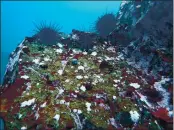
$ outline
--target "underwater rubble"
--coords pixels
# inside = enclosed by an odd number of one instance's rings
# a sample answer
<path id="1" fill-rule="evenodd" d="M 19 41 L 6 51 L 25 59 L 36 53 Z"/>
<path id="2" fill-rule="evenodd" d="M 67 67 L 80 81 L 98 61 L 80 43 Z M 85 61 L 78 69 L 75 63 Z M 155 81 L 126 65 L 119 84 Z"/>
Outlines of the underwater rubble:
<path id="1" fill-rule="evenodd" d="M 138 39 L 127 39 L 132 42 L 120 51 L 120 46 L 113 41 L 113 36 L 106 39 L 101 39 L 97 34 L 85 32 L 77 30 L 73 30 L 71 35 L 59 37 L 59 41 L 54 44 L 42 44 L 34 38 L 26 37 L 18 46 L 15 51 L 11 53 L 5 75 L 3 84 L 1 87 L 1 109 L 0 113 L 5 121 L 6 129 L 11 130 L 19 129 L 24 130 L 71 130 L 124 130 L 171 130 L 173 126 L 173 77 L 171 73 L 172 63 L 171 50 L 165 46 L 155 46 L 156 51 L 146 54 L 152 48 L 155 43 L 146 46 L 150 40 L 143 42 Z M 119 15 L 125 11 L 124 8 L 132 7 L 140 8 L 139 3 L 131 1 L 121 4 Z M 162 69 L 155 67 L 157 63 L 157 58 L 152 58 L 149 62 L 154 62 L 154 65 L 145 63 L 144 59 L 148 59 L 153 55 L 158 55 L 158 61 L 159 65 Z M 151 2 L 143 2 L 146 6 L 144 14 L 154 6 L 159 5 Z M 132 59 L 137 58 L 142 61 L 141 65 L 146 67 L 137 67 L 139 64 Z M 143 14 L 143 19 L 151 19 Z M 145 68 L 152 68 L 147 72 Z M 117 32 L 115 29 L 110 35 Z M 135 29 L 130 25 L 131 31 Z M 138 45 L 134 45 L 136 40 Z M 114 38 L 117 39 L 117 33 Z M 166 54 L 169 57 L 165 58 Z M 153 33 L 154 39 L 156 38 Z M 139 22 L 133 26 L 136 26 Z"/>

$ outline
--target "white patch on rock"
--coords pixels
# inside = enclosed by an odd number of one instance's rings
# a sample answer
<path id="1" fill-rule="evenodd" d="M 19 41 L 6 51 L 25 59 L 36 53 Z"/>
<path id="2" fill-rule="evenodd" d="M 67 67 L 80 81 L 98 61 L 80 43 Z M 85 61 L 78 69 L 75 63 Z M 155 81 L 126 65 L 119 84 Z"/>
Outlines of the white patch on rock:
<path id="1" fill-rule="evenodd" d="M 114 118 L 110 118 L 109 120 L 112 126 L 113 125 L 116 129 L 117 127 L 117 125 Z"/>
<path id="2" fill-rule="evenodd" d="M 19 113 L 18 116 L 19 120 L 20 118 L 21 120 L 22 114 Z"/>
<path id="3" fill-rule="evenodd" d="M 172 118 L 173 116 L 173 111 L 169 111 L 168 114 L 168 116 Z"/>
<path id="4" fill-rule="evenodd" d="M 141 6 L 142 5 L 137 5 L 136 8 L 140 8 Z"/>
<path id="5" fill-rule="evenodd" d="M 113 84 L 114 88 L 115 87 L 119 86 L 117 84 Z"/>
<path id="6" fill-rule="evenodd" d="M 83 113 L 82 112 L 82 111 L 78 109 L 77 112 L 79 114 Z"/>
<path id="7" fill-rule="evenodd" d="M 86 87 L 85 86 L 81 86 L 80 89 L 85 92 L 86 91 Z"/>
<path id="8" fill-rule="evenodd" d="M 65 100 L 60 100 L 60 104 L 65 104 Z"/>
<path id="9" fill-rule="evenodd" d="M 63 50 L 61 49 L 56 49 L 56 52 L 59 53 L 63 53 Z"/>
<path id="10" fill-rule="evenodd" d="M 82 66 L 78 66 L 78 70 L 80 70 L 84 71 L 84 67 Z"/>
<path id="11" fill-rule="evenodd" d="M 27 127 L 26 126 L 22 126 L 21 129 L 22 130 L 27 130 Z"/>
<path id="12" fill-rule="evenodd" d="M 48 102 L 45 102 L 41 105 L 39 106 L 42 108 L 46 107 L 46 103 Z"/>
<path id="13" fill-rule="evenodd" d="M 91 106 L 91 103 L 87 102 L 86 103 L 87 111 L 91 111 L 91 107 L 90 109 Z"/>
<path id="14" fill-rule="evenodd" d="M 132 83 L 129 85 L 137 89 L 138 88 L 141 86 L 137 83 Z"/>
<path id="15" fill-rule="evenodd" d="M 85 79 L 88 79 L 88 76 L 84 76 Z"/>
<path id="16" fill-rule="evenodd" d="M 114 60 L 114 57 L 111 57 L 105 56 L 105 61 L 109 61 Z"/>
<path id="17" fill-rule="evenodd" d="M 115 83 L 119 83 L 121 81 L 119 80 L 113 80 Z"/>
<path id="18" fill-rule="evenodd" d="M 98 60 L 99 63 L 103 62 L 101 61 L 103 60 Z"/>
<path id="19" fill-rule="evenodd" d="M 49 57 L 45 57 L 44 60 L 45 61 L 51 61 Z"/>
<path id="20" fill-rule="evenodd" d="M 26 84 L 27 86 L 26 90 L 29 91 L 31 88 L 31 83 L 29 82 Z"/>
<path id="21" fill-rule="evenodd" d="M 116 98 L 116 96 L 113 96 L 114 101 Z"/>
<path id="22" fill-rule="evenodd" d="M 83 55 L 87 55 L 87 52 L 83 52 Z"/>
<path id="23" fill-rule="evenodd" d="M 73 111 L 75 114 L 78 110 L 77 109 L 73 109 Z"/>
<path id="24" fill-rule="evenodd" d="M 39 64 L 40 60 L 41 59 L 35 59 L 32 61 L 36 64 Z"/>
<path id="25" fill-rule="evenodd" d="M 40 116 L 38 112 L 39 110 L 39 108 L 38 108 L 35 114 L 35 119 L 37 120 Z"/>
<path id="26" fill-rule="evenodd" d="M 60 43 L 56 44 L 58 45 L 58 47 L 62 48 L 64 46 Z"/>
<path id="27" fill-rule="evenodd" d="M 74 54 L 78 54 L 82 51 L 80 50 L 74 49 L 72 50 Z"/>
<path id="28" fill-rule="evenodd" d="M 97 54 L 97 52 L 92 52 L 91 54 L 92 56 L 96 56 Z"/>
<path id="29" fill-rule="evenodd" d="M 109 47 L 108 46 L 107 51 L 115 53 L 115 48 L 113 47 Z"/>
<path id="30" fill-rule="evenodd" d="M 97 99 L 101 98 L 105 98 L 106 97 L 102 94 L 98 94 L 98 93 L 95 95 Z"/>
<path id="31" fill-rule="evenodd" d="M 104 82 L 104 80 L 100 75 L 94 74 L 94 82 L 92 83 L 97 84 L 99 82 Z"/>
<path id="32" fill-rule="evenodd" d="M 64 90 L 63 89 L 59 89 L 59 95 L 63 94 L 64 92 Z"/>
<path id="33" fill-rule="evenodd" d="M 137 122 L 138 122 L 140 116 L 138 112 L 136 111 L 132 111 L 132 110 L 128 113 L 130 113 L 132 121 L 136 123 Z"/>
<path id="34" fill-rule="evenodd" d="M 21 77 L 21 78 L 26 79 L 28 79 L 30 77 L 26 75 L 22 76 Z"/>
<path id="35" fill-rule="evenodd" d="M 77 34 L 73 34 L 72 37 L 72 39 L 77 40 L 79 40 L 79 36 L 78 38 Z"/>
<path id="36" fill-rule="evenodd" d="M 75 98 L 77 98 L 77 95 L 76 95 L 72 93 L 71 92 L 71 96 Z"/>
<path id="37" fill-rule="evenodd" d="M 124 8 L 122 7 L 130 1 L 123 0 L 120 6 L 122 8 Z"/>
<path id="38" fill-rule="evenodd" d="M 119 59 L 123 60 L 124 58 L 123 54 L 122 53 L 120 54 L 116 57 L 117 60 L 121 60 Z"/>
<path id="39" fill-rule="evenodd" d="M 79 93 L 79 91 L 77 90 L 75 90 L 75 93 Z"/>
<path id="40" fill-rule="evenodd" d="M 162 80 L 158 82 L 155 82 L 154 87 L 155 88 L 157 88 L 155 89 L 161 93 L 163 97 L 162 101 L 156 103 L 161 107 L 167 107 L 169 104 L 169 100 L 170 96 L 169 92 L 166 91 L 166 90 L 161 86 L 167 82 L 165 81 L 170 81 L 171 79 L 170 78 L 166 78 L 162 77 Z"/>
<path id="41" fill-rule="evenodd" d="M 32 99 L 31 99 L 27 101 L 25 101 L 21 103 L 21 107 L 29 106 L 33 104 L 34 104 L 35 100 L 35 98 L 34 98 Z"/>
<path id="42" fill-rule="evenodd" d="M 58 74 L 61 75 L 63 74 L 63 70 L 58 70 Z"/>
<path id="43" fill-rule="evenodd" d="M 45 61 L 43 61 L 38 64 L 40 65 L 47 65 L 43 62 Z"/>
<path id="44" fill-rule="evenodd" d="M 66 84 L 67 83 L 71 81 L 68 79 L 65 80 Z"/>
<path id="45" fill-rule="evenodd" d="M 83 76 L 79 75 L 75 77 L 78 79 L 83 79 Z"/>
<path id="46" fill-rule="evenodd" d="M 98 48 L 95 46 L 93 46 L 93 49 L 96 50 Z"/>
<path id="47" fill-rule="evenodd" d="M 65 102 L 65 105 L 68 106 L 70 105 L 70 102 Z"/>
<path id="48" fill-rule="evenodd" d="M 61 115 L 57 114 L 53 117 L 54 120 L 55 118 L 58 122 L 60 118 L 60 116 Z"/>
<path id="49" fill-rule="evenodd" d="M 34 104 L 34 107 L 33 105 L 32 109 L 33 111 L 36 107 L 36 104 Z"/>
<path id="50" fill-rule="evenodd" d="M 61 63 L 63 67 L 65 67 L 68 61 L 66 60 L 62 60 Z"/>

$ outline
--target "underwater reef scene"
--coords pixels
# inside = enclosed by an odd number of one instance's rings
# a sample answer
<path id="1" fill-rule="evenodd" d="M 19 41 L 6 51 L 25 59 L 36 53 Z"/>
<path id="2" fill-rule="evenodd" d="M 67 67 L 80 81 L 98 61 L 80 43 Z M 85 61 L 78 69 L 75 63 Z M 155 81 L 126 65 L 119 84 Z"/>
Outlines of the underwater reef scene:
<path id="1" fill-rule="evenodd" d="M 36 26 L 36 34 L 30 37 L 26 37 L 10 55 L 1 89 L 1 107 L 0 112 L 1 116 L 5 122 L 5 129 L 10 130 L 172 130 L 173 124 L 173 15 L 172 13 L 173 5 L 172 1 L 122 1 L 118 14 L 107 13 L 99 17 L 94 28 L 96 32 L 86 32 L 75 29 L 68 35 L 64 34 L 56 24 L 47 24 L 43 22 Z"/>

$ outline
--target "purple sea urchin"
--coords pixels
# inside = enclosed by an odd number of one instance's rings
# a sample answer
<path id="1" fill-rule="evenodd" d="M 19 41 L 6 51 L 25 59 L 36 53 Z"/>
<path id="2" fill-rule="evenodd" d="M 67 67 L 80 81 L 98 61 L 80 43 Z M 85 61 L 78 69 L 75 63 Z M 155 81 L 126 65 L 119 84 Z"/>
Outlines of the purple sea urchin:
<path id="1" fill-rule="evenodd" d="M 49 45 L 53 45 L 57 43 L 57 42 L 61 40 L 60 31 L 59 33 L 60 29 L 60 26 L 59 28 L 57 24 L 51 24 L 53 23 L 47 24 L 45 23 L 47 22 L 41 22 L 40 25 L 36 25 L 35 23 L 36 31 L 35 29 L 36 33 L 33 37 L 35 37 L 36 40 L 43 44 Z"/>
<path id="2" fill-rule="evenodd" d="M 81 31 L 80 31 L 73 29 L 72 32 L 73 36 L 76 36 L 76 39 L 75 39 L 78 44 L 78 47 L 82 49 L 83 50 L 89 51 L 90 48 L 91 50 L 93 46 L 95 41 L 96 41 L 97 37 L 98 36 L 93 33 L 89 33 Z"/>
<path id="3" fill-rule="evenodd" d="M 95 28 L 95 29 L 99 35 L 103 38 L 107 38 L 107 37 L 109 34 L 111 32 L 115 29 L 116 25 L 116 19 L 113 13 L 107 13 L 103 15 L 104 16 L 99 17 L 96 23 Z"/>

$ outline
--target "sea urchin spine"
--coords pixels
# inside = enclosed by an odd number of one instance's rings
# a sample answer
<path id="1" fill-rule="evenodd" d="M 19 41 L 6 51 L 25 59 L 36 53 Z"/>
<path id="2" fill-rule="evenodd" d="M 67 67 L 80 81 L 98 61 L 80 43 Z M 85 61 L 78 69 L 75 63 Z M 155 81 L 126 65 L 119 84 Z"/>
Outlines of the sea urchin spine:
<path id="1" fill-rule="evenodd" d="M 96 23 L 95 28 L 96 32 L 103 38 L 107 38 L 108 35 L 115 29 L 116 25 L 116 19 L 113 13 L 107 13 L 103 15 L 104 16 L 99 17 Z"/>
<path id="2" fill-rule="evenodd" d="M 61 36 L 59 30 L 60 32 L 60 26 L 59 28 L 57 24 L 52 24 L 51 22 L 48 26 L 48 24 L 45 23 L 47 22 L 41 22 L 40 25 L 36 25 L 35 23 L 36 30 L 35 28 L 36 34 L 32 37 L 35 37 L 37 40 L 38 41 L 42 44 L 49 45 L 53 45 L 60 41 L 61 40 Z"/>

